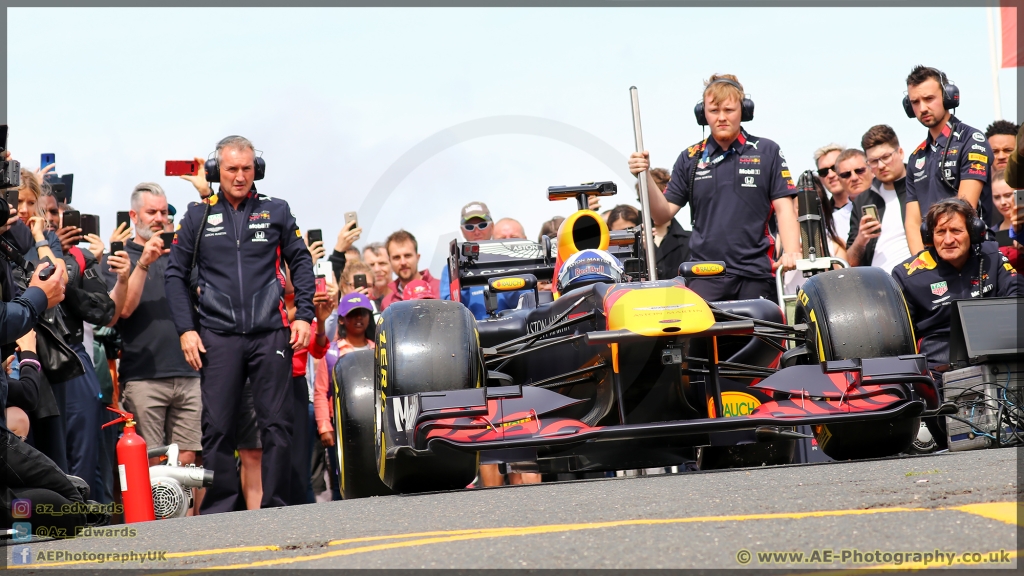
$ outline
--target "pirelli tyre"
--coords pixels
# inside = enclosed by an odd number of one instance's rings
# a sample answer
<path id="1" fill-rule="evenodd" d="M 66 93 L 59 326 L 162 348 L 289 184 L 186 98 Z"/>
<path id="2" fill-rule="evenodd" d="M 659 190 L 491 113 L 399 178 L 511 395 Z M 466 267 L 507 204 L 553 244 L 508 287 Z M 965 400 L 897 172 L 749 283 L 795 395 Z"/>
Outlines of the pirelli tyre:
<path id="1" fill-rule="evenodd" d="M 375 423 L 374 416 L 374 352 L 369 350 L 358 350 L 341 357 L 336 364 L 331 378 L 334 392 L 335 450 L 337 455 L 339 470 L 339 486 L 343 499 L 351 499 L 387 495 L 393 493 L 381 480 L 377 472 L 374 444 Z"/>
<path id="2" fill-rule="evenodd" d="M 901 291 L 891 276 L 882 269 L 867 266 L 832 271 L 816 275 L 807 280 L 798 294 L 796 323 L 808 323 L 810 327 L 806 344 L 810 357 L 818 361 L 878 357 L 888 357 L 918 353 L 908 309 Z M 917 437 L 920 426 L 920 418 L 905 418 L 882 422 L 854 422 L 812 426 L 819 448 L 831 458 L 839 460 L 886 457 L 906 451 Z"/>
<path id="3" fill-rule="evenodd" d="M 384 418 L 396 418 L 394 411 L 386 410 L 387 398 L 419 393 L 465 389 L 482 386 L 486 376 L 475 320 L 467 308 L 460 303 L 436 300 L 413 300 L 394 303 L 383 311 L 377 331 L 375 357 L 375 456 L 380 479 L 395 492 L 406 493 L 465 488 L 477 475 L 478 455 L 434 445 L 434 452 L 427 456 L 415 456 L 400 452 L 395 458 L 385 458 Z"/>

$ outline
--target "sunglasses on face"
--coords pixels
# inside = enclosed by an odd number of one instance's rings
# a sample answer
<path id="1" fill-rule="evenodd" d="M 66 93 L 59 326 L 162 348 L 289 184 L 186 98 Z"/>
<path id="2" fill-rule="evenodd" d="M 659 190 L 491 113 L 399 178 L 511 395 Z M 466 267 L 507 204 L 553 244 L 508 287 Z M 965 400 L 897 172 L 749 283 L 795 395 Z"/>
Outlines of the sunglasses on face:
<path id="1" fill-rule="evenodd" d="M 484 230 L 490 226 L 492 222 L 486 221 L 474 224 L 470 223 L 463 224 L 463 228 L 468 232 L 472 232 L 475 230 Z"/>
<path id="2" fill-rule="evenodd" d="M 829 171 L 833 171 L 834 173 L 834 169 L 831 165 L 827 167 L 819 168 L 817 171 L 818 176 L 823 179 L 827 177 Z"/>
<path id="3" fill-rule="evenodd" d="M 847 171 L 839 173 L 838 172 L 838 176 L 842 179 L 849 179 L 854 172 L 859 176 L 863 175 L 867 170 L 866 166 L 854 169 L 853 171 Z"/>

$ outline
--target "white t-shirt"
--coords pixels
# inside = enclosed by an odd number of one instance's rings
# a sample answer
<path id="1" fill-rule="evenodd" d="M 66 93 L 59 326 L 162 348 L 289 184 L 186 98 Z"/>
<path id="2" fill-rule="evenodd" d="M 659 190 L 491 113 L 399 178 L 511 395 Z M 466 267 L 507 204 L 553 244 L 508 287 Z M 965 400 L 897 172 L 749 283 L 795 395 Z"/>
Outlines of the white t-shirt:
<path id="1" fill-rule="evenodd" d="M 901 217 L 900 205 L 895 190 L 880 187 L 875 191 L 885 200 L 885 213 L 882 218 L 881 231 L 876 244 L 871 265 L 880 268 L 890 273 L 894 267 L 911 256 L 905 234 L 904 224 Z"/>
<path id="2" fill-rule="evenodd" d="M 834 224 L 838 237 L 846 244 L 851 229 L 850 220 L 853 205 L 852 201 L 848 201 L 845 205 L 833 211 L 833 216 Z"/>

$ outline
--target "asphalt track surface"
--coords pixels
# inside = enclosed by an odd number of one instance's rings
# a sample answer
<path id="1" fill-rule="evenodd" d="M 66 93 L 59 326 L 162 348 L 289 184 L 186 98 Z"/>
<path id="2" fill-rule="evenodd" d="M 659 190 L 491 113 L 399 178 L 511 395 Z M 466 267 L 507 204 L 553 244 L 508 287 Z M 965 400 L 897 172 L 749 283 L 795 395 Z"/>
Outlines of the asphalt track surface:
<path id="1" fill-rule="evenodd" d="M 376 498 L 136 524 L 136 538 L 67 540 L 32 543 L 32 551 L 97 552 L 168 550 L 167 561 L 148 563 L 141 567 L 177 573 L 206 568 L 740 568 L 795 568 L 827 571 L 894 565 L 896 556 L 875 558 L 867 553 L 922 552 L 916 564 L 911 555 L 901 568 L 935 567 L 941 561 L 923 556 L 925 552 L 957 553 L 953 566 L 964 567 L 963 552 L 980 552 L 986 567 L 1009 569 L 1017 566 L 1020 487 L 1018 483 L 1018 449 L 1002 449 L 868 461 L 593 480 Z M 858 562 L 809 556 L 816 550 L 857 550 L 866 555 Z M 60 567 L 140 567 L 75 561 L 38 563 L 23 568 Z M 758 559 L 757 552 L 804 552 L 808 559 Z M 988 563 L 989 553 L 1002 551 L 1001 563 Z M 7 568 L 21 568 L 11 564 L 11 546 L 6 547 Z"/>

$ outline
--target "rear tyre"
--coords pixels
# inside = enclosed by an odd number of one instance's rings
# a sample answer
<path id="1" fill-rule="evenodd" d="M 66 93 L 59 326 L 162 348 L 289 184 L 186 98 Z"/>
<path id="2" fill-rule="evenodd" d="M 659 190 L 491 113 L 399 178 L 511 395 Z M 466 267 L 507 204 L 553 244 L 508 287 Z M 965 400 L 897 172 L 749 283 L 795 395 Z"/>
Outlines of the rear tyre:
<path id="1" fill-rule="evenodd" d="M 374 418 L 374 353 L 369 350 L 358 350 L 342 356 L 335 366 L 332 378 L 334 388 L 335 434 L 335 450 L 338 458 L 340 491 L 344 499 L 350 499 L 388 495 L 393 492 L 378 477 L 374 446 L 375 423 Z"/>
<path id="2" fill-rule="evenodd" d="M 383 418 L 392 417 L 385 409 L 387 397 L 419 393 L 457 390 L 483 386 L 485 373 L 475 320 L 467 308 L 456 302 L 433 300 L 415 300 L 394 303 L 384 310 L 377 333 L 374 410 L 376 420 L 375 457 L 379 476 L 387 486 L 396 492 L 417 492 L 465 488 L 476 477 L 478 456 L 437 445 L 430 456 L 415 456 L 400 452 L 393 458 L 386 458 L 383 431 Z"/>
<path id="3" fill-rule="evenodd" d="M 890 275 L 875 267 L 859 267 L 818 274 L 807 280 L 798 296 L 797 323 L 808 323 L 811 327 L 806 344 L 812 358 L 818 361 L 894 356 L 916 354 L 917 350 L 909 313 L 901 291 Z M 891 456 L 907 450 L 917 436 L 920 426 L 920 418 L 904 418 L 883 422 L 862 422 L 834 423 L 812 427 L 819 446 L 824 453 L 835 460 L 874 458 Z"/>

